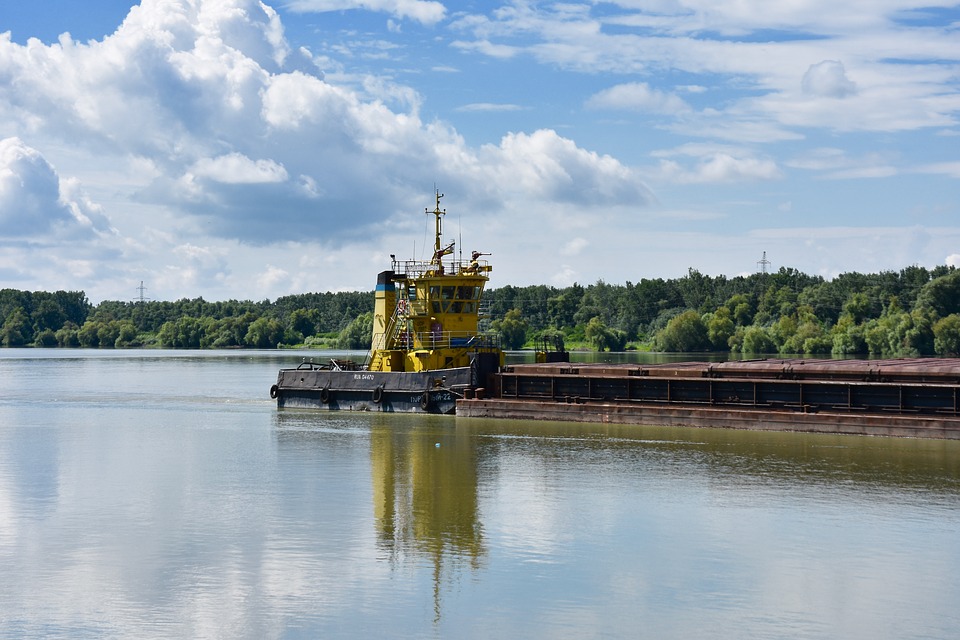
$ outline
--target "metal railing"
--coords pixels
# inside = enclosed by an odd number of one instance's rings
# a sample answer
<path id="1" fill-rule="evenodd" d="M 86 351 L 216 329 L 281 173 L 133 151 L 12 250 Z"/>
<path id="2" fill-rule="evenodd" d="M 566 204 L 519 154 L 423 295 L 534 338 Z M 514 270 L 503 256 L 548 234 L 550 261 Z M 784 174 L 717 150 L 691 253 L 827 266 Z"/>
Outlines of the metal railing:
<path id="1" fill-rule="evenodd" d="M 414 260 L 396 260 L 393 264 L 394 274 L 413 279 L 422 277 L 426 275 L 479 275 L 489 271 L 489 260 L 476 260 L 452 259 L 440 261 L 439 269 L 434 261 Z"/>
<path id="2" fill-rule="evenodd" d="M 447 331 L 436 332 L 401 333 L 395 344 L 397 348 L 410 350 L 416 348 L 439 349 L 463 349 L 467 350 L 482 349 L 500 349 L 501 345 L 500 335 L 495 333 L 482 333 Z"/>

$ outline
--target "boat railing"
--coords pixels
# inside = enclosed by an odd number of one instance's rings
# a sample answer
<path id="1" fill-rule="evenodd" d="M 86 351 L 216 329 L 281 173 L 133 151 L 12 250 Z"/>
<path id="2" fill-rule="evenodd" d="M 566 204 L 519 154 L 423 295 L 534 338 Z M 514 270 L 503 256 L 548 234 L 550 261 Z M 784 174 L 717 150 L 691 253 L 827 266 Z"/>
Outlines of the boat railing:
<path id="1" fill-rule="evenodd" d="M 336 371 L 358 371 L 363 370 L 365 366 L 352 360 L 344 360 L 331 358 L 329 368 Z"/>
<path id="2" fill-rule="evenodd" d="M 398 348 L 410 350 L 421 348 L 428 349 L 454 349 L 477 350 L 492 350 L 501 348 L 500 334 L 492 333 L 484 333 L 449 331 L 429 332 L 405 333 L 401 335 L 396 346 Z"/>
<path id="3" fill-rule="evenodd" d="M 412 279 L 433 276 L 448 276 L 479 275 L 490 271 L 489 260 L 474 260 L 454 259 L 441 261 L 438 265 L 435 261 L 412 260 L 401 260 L 395 261 L 393 270 L 396 275 Z"/>

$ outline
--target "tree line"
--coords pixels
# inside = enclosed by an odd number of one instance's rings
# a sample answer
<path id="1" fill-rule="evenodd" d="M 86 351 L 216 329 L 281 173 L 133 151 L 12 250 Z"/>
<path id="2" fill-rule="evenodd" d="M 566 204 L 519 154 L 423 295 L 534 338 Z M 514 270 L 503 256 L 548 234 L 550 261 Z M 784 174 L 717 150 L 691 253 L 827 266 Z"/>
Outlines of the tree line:
<path id="1" fill-rule="evenodd" d="M 357 348 L 349 343 L 350 332 L 344 331 L 373 309 L 373 292 L 318 293 L 295 295 L 257 302 L 235 300 L 212 302 L 199 298 L 170 301 L 105 301 L 93 306 L 82 291 L 46 293 L 2 289 L 0 293 L 0 318 L 4 319 L 0 333 L 0 344 L 7 347 L 39 346 L 48 347 L 120 348 L 127 347 L 200 348 L 273 348 L 286 345 L 340 346 L 341 333 L 348 348 Z"/>
<path id="2" fill-rule="evenodd" d="M 520 348 L 547 338 L 562 338 L 566 344 L 599 350 L 722 351 L 757 354 L 870 355 L 885 357 L 957 354 L 960 350 L 960 270 L 943 265 L 932 269 L 915 266 L 872 274 L 845 273 L 829 280 L 784 267 L 775 272 L 732 277 L 704 275 L 692 268 L 680 279 L 645 279 L 616 286 L 602 282 L 558 288 L 544 285 L 506 286 L 486 291 L 483 304 L 487 327 L 500 333 L 506 348 Z M 4 346 L 80 347 L 267 348 L 300 345 L 327 348 L 369 348 L 374 292 L 312 293 L 280 297 L 276 300 L 207 302 L 202 298 L 162 301 L 105 301 L 92 306 L 83 292 L 30 292 L 0 289 L 0 340 Z"/>
<path id="3" fill-rule="evenodd" d="M 487 297 L 494 327 L 500 330 L 506 344 L 513 348 L 533 337 L 561 335 L 568 344 L 584 343 L 595 349 L 619 351 L 629 347 L 670 352 L 730 351 L 735 353 L 833 356 L 868 355 L 887 357 L 958 354 L 960 350 L 960 271 L 948 265 L 931 269 L 913 266 L 901 270 L 867 274 L 852 272 L 828 280 L 784 267 L 775 272 L 732 277 L 705 275 L 694 269 L 678 279 L 645 279 L 614 286 L 601 281 L 586 287 L 575 285 L 561 289 L 546 286 L 504 287 L 491 291 Z"/>

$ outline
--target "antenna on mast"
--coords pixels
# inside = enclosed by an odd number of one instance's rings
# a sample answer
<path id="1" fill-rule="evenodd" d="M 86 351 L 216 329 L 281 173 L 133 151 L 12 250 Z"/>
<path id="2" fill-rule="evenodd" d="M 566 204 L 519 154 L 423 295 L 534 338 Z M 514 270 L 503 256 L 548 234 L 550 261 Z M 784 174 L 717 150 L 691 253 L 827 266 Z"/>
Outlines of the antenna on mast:
<path id="1" fill-rule="evenodd" d="M 437 189 L 436 194 L 436 208 L 432 213 L 429 209 L 425 209 L 426 215 L 435 215 L 435 239 L 433 256 L 431 262 L 436 268 L 441 276 L 443 272 L 442 260 L 443 256 L 453 254 L 455 242 L 451 242 L 448 246 L 442 247 L 442 217 L 446 214 L 446 210 L 440 208 L 440 199 L 444 196 Z"/>

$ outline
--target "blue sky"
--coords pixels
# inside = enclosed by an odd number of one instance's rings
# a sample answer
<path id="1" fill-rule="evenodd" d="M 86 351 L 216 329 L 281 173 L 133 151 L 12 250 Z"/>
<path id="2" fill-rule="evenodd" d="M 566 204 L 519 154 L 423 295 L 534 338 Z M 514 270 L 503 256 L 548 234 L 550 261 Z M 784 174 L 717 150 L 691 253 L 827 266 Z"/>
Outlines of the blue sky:
<path id="1" fill-rule="evenodd" d="M 370 290 L 390 256 L 422 257 L 430 241 L 427 215 L 436 185 L 445 195 L 446 229 L 465 251 L 492 252 L 492 286 L 633 281 L 683 276 L 688 268 L 728 277 L 755 271 L 765 251 L 773 269 L 785 266 L 824 276 L 960 263 L 960 3 L 880 0 L 715 3 L 707 0 L 623 0 L 612 2 L 443 2 L 412 0 L 153 0 L 91 3 L 39 0 L 0 6 L 0 286 L 30 290 L 83 289 L 93 301 L 134 298 L 142 280 L 150 298 L 261 299 L 311 291 Z"/>

